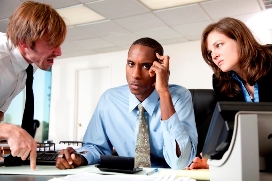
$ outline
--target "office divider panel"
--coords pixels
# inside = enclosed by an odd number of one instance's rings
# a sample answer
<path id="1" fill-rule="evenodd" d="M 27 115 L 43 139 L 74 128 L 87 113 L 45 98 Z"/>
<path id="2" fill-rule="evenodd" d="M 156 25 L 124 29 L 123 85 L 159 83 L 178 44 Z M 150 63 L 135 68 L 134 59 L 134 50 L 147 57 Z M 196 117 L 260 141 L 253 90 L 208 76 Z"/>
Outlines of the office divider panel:
<path id="1" fill-rule="evenodd" d="M 261 181 L 272 180 L 272 172 L 267 172 L 267 170 L 272 168 L 267 168 L 265 162 L 265 157 L 271 157 L 272 153 L 272 141 L 268 138 L 272 133 L 272 112 L 250 112 L 242 111 L 237 113 L 235 120 L 233 135 L 229 148 L 220 160 L 208 160 L 210 171 L 210 181 L 227 181 L 231 180 L 240 181 Z"/>

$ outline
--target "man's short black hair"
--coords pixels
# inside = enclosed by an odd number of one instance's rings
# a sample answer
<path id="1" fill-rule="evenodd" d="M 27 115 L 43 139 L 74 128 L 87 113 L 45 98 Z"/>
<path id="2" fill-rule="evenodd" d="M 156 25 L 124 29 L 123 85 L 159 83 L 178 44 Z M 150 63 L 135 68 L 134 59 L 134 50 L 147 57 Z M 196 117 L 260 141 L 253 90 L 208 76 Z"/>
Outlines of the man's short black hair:
<path id="1" fill-rule="evenodd" d="M 163 48 L 160 43 L 153 39 L 148 37 L 143 37 L 145 38 L 141 38 L 137 40 L 134 42 L 133 43 L 131 46 L 136 45 L 140 45 L 149 47 L 153 49 L 154 49 L 154 53 L 157 53 L 162 56 L 164 52 Z"/>

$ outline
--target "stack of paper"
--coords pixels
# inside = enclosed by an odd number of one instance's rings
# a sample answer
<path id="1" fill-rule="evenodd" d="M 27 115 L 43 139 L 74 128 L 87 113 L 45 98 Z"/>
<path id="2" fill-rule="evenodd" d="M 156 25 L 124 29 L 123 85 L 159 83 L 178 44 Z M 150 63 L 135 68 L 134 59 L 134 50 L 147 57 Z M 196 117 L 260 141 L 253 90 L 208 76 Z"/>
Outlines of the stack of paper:
<path id="1" fill-rule="evenodd" d="M 203 169 L 187 170 L 181 170 L 165 169 L 161 169 L 160 172 L 160 174 L 165 175 L 173 175 L 173 174 L 177 176 L 178 177 L 189 177 L 193 179 L 202 180 L 210 180 L 210 174 L 209 169 Z"/>

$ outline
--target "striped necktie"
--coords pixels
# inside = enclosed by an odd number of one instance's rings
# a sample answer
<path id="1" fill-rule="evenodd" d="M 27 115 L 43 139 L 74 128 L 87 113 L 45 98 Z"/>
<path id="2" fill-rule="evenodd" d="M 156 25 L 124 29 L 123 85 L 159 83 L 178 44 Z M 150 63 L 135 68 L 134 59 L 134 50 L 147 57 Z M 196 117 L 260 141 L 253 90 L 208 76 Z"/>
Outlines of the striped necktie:
<path id="1" fill-rule="evenodd" d="M 142 167 L 149 167 L 151 166 L 150 159 L 150 147 L 149 138 L 148 127 L 144 114 L 145 109 L 144 108 L 141 104 L 138 105 L 139 115 L 139 129 L 137 137 L 136 147 L 135 152 L 135 161 L 134 166 L 135 168 Z"/>

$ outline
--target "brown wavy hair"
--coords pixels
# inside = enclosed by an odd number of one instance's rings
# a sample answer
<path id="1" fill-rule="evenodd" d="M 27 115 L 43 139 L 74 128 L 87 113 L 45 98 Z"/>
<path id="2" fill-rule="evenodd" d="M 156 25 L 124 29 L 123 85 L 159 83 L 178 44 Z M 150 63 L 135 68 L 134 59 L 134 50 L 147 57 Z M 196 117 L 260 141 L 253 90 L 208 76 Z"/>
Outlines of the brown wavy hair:
<path id="1" fill-rule="evenodd" d="M 252 85 L 263 76 L 266 76 L 271 67 L 272 53 L 268 45 L 263 45 L 259 44 L 248 27 L 244 23 L 239 20 L 232 18 L 227 17 L 222 19 L 216 23 L 211 24 L 206 27 L 202 34 L 201 41 L 201 47 L 202 55 L 205 61 L 212 69 L 215 75 L 218 79 L 218 86 L 222 87 L 221 92 L 230 97 L 237 95 L 241 90 L 239 86 L 233 81 L 231 77 L 230 72 L 223 72 L 213 61 L 211 56 L 207 50 L 207 37 L 212 31 L 216 31 L 223 34 L 228 37 L 236 41 L 238 45 L 239 50 L 239 59 L 240 67 L 246 78 L 246 81 L 251 85 Z"/>
<path id="2" fill-rule="evenodd" d="M 17 47 L 18 43 L 21 42 L 26 43 L 30 47 L 35 46 L 35 42 L 43 37 L 47 39 L 49 46 L 53 48 L 61 45 L 65 39 L 66 33 L 67 31 L 65 22 L 62 18 L 50 5 L 37 2 L 30 1 L 26 1 L 20 5 L 12 15 L 9 22 L 7 30 L 7 36 L 10 40 L 13 46 Z"/>

